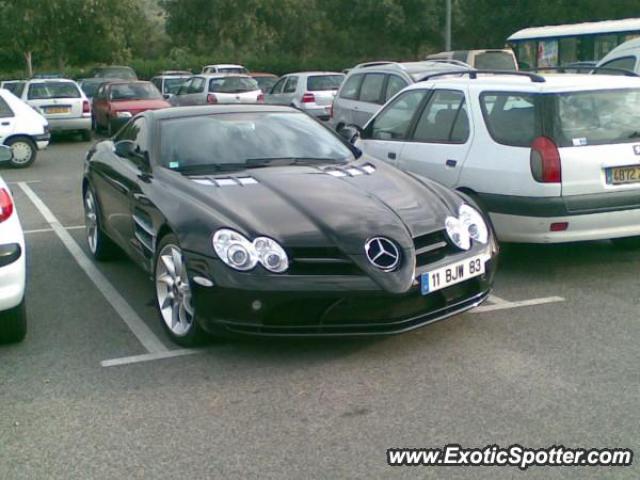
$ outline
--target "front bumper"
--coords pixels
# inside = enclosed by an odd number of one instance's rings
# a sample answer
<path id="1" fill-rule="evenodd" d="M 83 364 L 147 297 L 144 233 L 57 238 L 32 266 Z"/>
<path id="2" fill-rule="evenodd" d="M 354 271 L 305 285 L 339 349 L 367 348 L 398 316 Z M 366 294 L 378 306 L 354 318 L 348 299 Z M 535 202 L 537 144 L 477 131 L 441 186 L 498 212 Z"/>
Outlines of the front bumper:
<path id="1" fill-rule="evenodd" d="M 489 295 L 495 271 L 496 256 L 486 262 L 486 274 L 426 295 L 421 295 L 419 280 L 404 294 L 391 294 L 383 290 L 365 276 L 322 277 L 285 275 L 258 283 L 246 274 L 227 275 L 228 278 L 240 279 L 244 277 L 247 281 L 237 280 L 223 286 L 202 287 L 192 281 L 193 301 L 199 322 L 205 330 L 217 334 L 225 333 L 264 336 L 351 336 L 396 334 L 406 332 L 468 310 L 482 303 Z M 229 269 L 218 260 L 186 253 L 190 276 L 198 275 L 207 276 L 206 272 L 218 268 Z"/>
<path id="2" fill-rule="evenodd" d="M 54 132 L 73 131 L 78 131 L 91 130 L 92 126 L 92 121 L 90 116 L 88 117 L 81 117 L 61 119 L 62 118 L 47 118 L 49 125 L 50 131 Z"/>

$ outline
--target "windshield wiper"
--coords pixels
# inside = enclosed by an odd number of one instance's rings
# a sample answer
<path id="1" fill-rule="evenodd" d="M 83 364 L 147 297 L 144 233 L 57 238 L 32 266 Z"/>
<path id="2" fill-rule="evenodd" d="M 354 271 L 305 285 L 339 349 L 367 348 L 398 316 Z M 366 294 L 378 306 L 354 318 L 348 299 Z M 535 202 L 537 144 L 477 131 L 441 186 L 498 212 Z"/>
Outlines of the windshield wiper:
<path id="1" fill-rule="evenodd" d="M 345 159 L 339 159 L 316 157 L 282 157 L 278 158 L 251 158 L 246 160 L 246 168 L 258 168 L 273 165 L 283 166 L 294 165 L 315 165 L 321 163 L 345 163 Z"/>

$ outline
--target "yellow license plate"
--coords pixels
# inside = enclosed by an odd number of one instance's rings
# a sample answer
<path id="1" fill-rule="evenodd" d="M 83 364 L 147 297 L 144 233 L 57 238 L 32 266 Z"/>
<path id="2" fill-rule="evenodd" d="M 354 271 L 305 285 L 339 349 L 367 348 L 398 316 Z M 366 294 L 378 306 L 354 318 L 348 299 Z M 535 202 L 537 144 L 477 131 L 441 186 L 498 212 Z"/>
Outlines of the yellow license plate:
<path id="1" fill-rule="evenodd" d="M 626 167 L 614 167 L 607 170 L 607 179 L 608 183 L 613 184 L 620 184 L 635 183 L 640 182 L 640 166 L 630 166 Z"/>
<path id="2" fill-rule="evenodd" d="M 71 108 L 67 107 L 48 107 L 46 111 L 50 114 L 54 114 L 69 113 Z"/>

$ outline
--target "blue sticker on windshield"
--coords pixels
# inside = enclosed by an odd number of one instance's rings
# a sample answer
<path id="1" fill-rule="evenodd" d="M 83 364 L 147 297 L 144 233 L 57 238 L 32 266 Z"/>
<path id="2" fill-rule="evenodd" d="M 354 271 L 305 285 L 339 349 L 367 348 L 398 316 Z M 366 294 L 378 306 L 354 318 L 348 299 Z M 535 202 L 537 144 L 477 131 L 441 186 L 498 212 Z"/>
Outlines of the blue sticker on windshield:
<path id="1" fill-rule="evenodd" d="M 169 162 L 169 168 L 174 169 L 179 168 L 180 165 L 179 162 L 175 161 L 171 161 L 173 162 Z"/>

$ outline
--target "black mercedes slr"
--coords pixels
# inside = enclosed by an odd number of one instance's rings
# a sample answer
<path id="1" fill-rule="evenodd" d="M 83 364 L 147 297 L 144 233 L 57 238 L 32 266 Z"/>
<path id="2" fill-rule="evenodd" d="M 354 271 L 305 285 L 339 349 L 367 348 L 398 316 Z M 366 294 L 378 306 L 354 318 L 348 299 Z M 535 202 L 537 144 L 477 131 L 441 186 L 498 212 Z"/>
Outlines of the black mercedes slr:
<path id="1" fill-rule="evenodd" d="M 97 261 L 108 258 L 118 246 L 153 276 L 158 312 L 169 335 L 180 345 L 193 345 L 207 333 L 276 336 L 355 336 L 405 332 L 475 307 L 488 297 L 496 265 L 497 247 L 490 223 L 469 198 L 416 175 L 409 174 L 367 156 L 307 115 L 289 107 L 253 105 L 175 108 L 143 113 L 135 117 L 112 138 L 96 144 L 87 154 L 82 187 L 88 245 Z"/>

